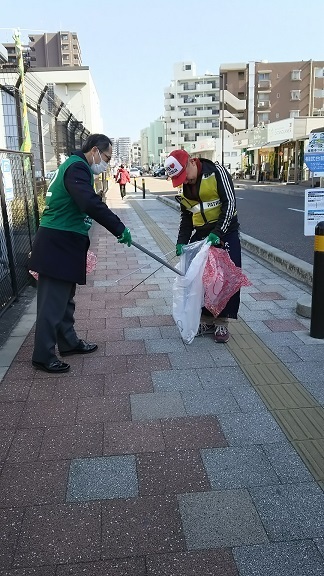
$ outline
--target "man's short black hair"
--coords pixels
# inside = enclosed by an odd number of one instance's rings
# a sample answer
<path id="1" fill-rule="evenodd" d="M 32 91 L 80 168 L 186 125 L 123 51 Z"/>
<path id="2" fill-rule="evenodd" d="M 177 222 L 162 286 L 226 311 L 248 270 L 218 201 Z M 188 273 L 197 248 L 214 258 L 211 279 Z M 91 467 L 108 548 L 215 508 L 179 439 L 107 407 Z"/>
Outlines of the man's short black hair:
<path id="1" fill-rule="evenodd" d="M 104 151 L 108 149 L 110 145 L 111 146 L 112 146 L 112 142 L 110 138 L 103 134 L 92 134 L 88 136 L 88 137 L 85 141 L 82 146 L 82 152 L 86 153 L 90 151 L 93 147 L 97 147 L 100 151 Z"/>

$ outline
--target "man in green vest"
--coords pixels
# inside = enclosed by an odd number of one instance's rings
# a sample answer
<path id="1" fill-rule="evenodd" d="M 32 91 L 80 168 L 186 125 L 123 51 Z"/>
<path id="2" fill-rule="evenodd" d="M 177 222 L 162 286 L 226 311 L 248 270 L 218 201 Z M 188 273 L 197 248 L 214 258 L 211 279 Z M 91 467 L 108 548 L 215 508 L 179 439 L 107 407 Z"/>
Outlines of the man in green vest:
<path id="1" fill-rule="evenodd" d="M 86 268 L 87 252 L 90 244 L 88 232 L 94 219 L 117 238 L 118 242 L 131 246 L 132 240 L 130 230 L 122 223 L 118 216 L 114 214 L 94 191 L 94 175 L 98 175 L 106 171 L 112 155 L 112 141 L 104 134 L 93 134 L 88 137 L 80 150 L 73 153 L 58 169 L 53 176 L 46 195 L 46 204 L 33 245 L 29 268 L 38 273 L 36 330 L 32 364 L 37 369 L 52 373 L 61 373 L 69 370 L 69 364 L 58 359 L 55 350 L 56 343 L 61 356 L 68 356 L 74 354 L 87 354 L 93 352 L 98 348 L 97 344 L 86 342 L 78 337 L 74 328 L 74 314 L 75 306 L 74 299 L 76 284 L 86 284 Z"/>
<path id="2" fill-rule="evenodd" d="M 226 249 L 236 266 L 241 267 L 241 249 L 239 237 L 239 224 L 237 216 L 235 192 L 231 177 L 224 167 L 207 159 L 199 158 L 191 158 L 185 150 L 175 150 L 166 158 L 165 167 L 167 175 L 171 178 L 174 187 L 182 187 L 182 192 L 179 198 L 181 210 L 180 224 L 176 248 L 176 255 L 181 256 L 185 244 L 208 238 L 212 245 Z M 229 301 L 223 310 L 216 319 L 206 308 L 202 309 L 201 323 L 198 334 L 214 333 L 215 342 L 222 343 L 229 341 L 228 318 L 237 318 L 240 301 L 240 295 L 238 291 Z"/>

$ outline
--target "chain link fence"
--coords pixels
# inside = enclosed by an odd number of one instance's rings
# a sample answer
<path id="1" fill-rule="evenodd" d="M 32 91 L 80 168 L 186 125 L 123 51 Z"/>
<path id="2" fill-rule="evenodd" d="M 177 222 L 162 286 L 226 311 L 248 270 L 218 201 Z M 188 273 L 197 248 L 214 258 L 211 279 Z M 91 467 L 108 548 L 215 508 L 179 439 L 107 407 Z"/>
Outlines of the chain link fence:
<path id="1" fill-rule="evenodd" d="M 35 177 L 34 172 L 33 155 L 24 153 L 0 149 L 0 315 L 30 282 L 31 277 L 28 271 L 28 257 L 39 222 L 39 217 Z"/>

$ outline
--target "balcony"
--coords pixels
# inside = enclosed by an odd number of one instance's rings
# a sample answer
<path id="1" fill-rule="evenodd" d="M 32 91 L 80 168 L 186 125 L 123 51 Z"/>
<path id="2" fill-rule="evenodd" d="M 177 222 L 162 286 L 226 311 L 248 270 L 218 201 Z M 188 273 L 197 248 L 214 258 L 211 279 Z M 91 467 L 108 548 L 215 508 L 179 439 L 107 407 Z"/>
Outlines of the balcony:
<path id="1" fill-rule="evenodd" d="M 271 88 L 271 80 L 269 79 L 265 79 L 263 80 L 258 80 L 257 88 L 264 89 Z"/>

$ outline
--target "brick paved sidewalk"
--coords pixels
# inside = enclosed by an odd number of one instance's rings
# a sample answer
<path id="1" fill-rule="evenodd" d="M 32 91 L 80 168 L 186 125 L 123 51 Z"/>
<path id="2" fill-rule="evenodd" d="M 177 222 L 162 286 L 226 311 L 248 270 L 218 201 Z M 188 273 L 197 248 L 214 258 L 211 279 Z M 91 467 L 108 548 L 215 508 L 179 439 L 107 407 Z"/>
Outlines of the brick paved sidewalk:
<path id="1" fill-rule="evenodd" d="M 37 372 L 30 366 L 33 332 L 28 335 L 0 384 L 0 576 L 319 576 L 324 574 L 324 471 L 323 360 L 323 342 L 309 338 L 309 321 L 295 316 L 295 305 L 304 288 L 245 253 L 242 261 L 253 285 L 243 290 L 239 322 L 231 322 L 232 338 L 227 345 L 216 345 L 211 337 L 196 338 L 190 347 L 183 344 L 171 315 L 173 273 L 163 267 L 125 296 L 132 288 L 160 266 L 135 248 L 124 248 L 100 226 L 95 225 L 90 248 L 98 254 L 98 264 L 87 285 L 78 289 L 76 301 L 76 326 L 79 336 L 98 343 L 98 351 L 88 356 L 71 356 L 71 372 L 58 376 Z M 130 228 L 135 240 L 161 256 L 174 247 L 179 215 L 149 195 L 145 200 L 131 192 L 122 202 L 115 185 L 108 193 L 108 203 Z"/>

